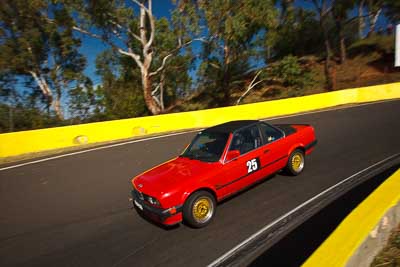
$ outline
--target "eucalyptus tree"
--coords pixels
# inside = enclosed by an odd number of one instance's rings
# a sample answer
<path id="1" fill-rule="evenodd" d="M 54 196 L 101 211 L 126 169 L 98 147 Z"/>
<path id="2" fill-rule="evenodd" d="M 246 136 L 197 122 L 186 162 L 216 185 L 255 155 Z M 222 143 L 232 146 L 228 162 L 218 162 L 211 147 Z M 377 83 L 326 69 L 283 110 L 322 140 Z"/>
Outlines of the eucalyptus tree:
<path id="1" fill-rule="evenodd" d="M 60 5 L 56 5 L 48 1 L 42 0 L 32 1 L 14 0 L 12 1 L 1 1 L 0 10 L 0 68 L 2 73 L 7 73 L 20 79 L 28 78 L 33 80 L 40 89 L 43 96 L 46 100 L 48 107 L 52 107 L 59 119 L 63 119 L 62 105 L 61 98 L 65 90 L 82 79 L 81 73 L 85 65 L 85 59 L 78 51 L 80 44 L 80 40 L 74 38 L 69 26 L 62 23 L 67 22 L 67 19 L 63 18 L 65 11 Z M 59 18 L 64 22 L 59 24 Z M 50 16 L 53 20 L 49 21 Z"/>
<path id="2" fill-rule="evenodd" d="M 396 23 L 400 23 L 400 1 L 396 0 L 385 0 L 384 6 L 384 10 L 385 14 L 391 21 Z"/>
<path id="3" fill-rule="evenodd" d="M 347 56 L 347 52 L 345 36 L 345 28 L 350 28 L 352 22 L 358 19 L 358 36 L 360 40 L 364 36 L 365 18 L 368 18 L 369 22 L 368 36 L 374 33 L 376 27 L 377 21 L 384 7 L 384 0 L 361 0 L 357 1 L 341 0 L 336 0 L 332 6 L 331 11 L 336 27 L 338 37 L 340 56 L 340 63 L 345 63 Z M 351 11 L 355 9 L 358 5 L 358 16 L 351 16 Z M 368 11 L 365 15 L 364 9 Z"/>
<path id="4" fill-rule="evenodd" d="M 158 29 L 159 21 L 155 16 L 153 12 L 153 4 L 152 0 L 132 0 L 128 1 L 120 0 L 61 0 L 69 10 L 71 16 L 75 18 L 72 29 L 90 37 L 98 39 L 110 46 L 112 50 L 119 54 L 130 58 L 140 70 L 140 77 L 144 101 L 149 111 L 153 114 L 160 114 L 163 110 L 163 95 L 160 91 L 162 87 L 163 79 L 163 74 L 169 66 L 169 61 L 192 43 L 195 39 L 188 36 L 187 31 L 181 29 L 186 26 L 184 25 L 178 29 L 168 27 L 164 33 L 167 37 L 166 39 L 157 37 L 162 34 Z M 179 15 L 188 11 L 184 1 L 177 3 Z"/>
<path id="5" fill-rule="evenodd" d="M 384 5 L 385 0 L 367 0 L 366 2 L 368 10 L 369 26 L 369 28 L 368 35 L 374 34 L 376 26 L 378 19 L 382 12 Z"/>
<path id="6" fill-rule="evenodd" d="M 68 105 L 70 116 L 70 120 L 72 120 L 72 123 L 78 123 L 87 121 L 92 116 L 93 110 L 95 107 L 96 101 L 95 92 L 95 88 L 94 88 L 91 80 L 86 80 L 86 81 L 78 84 L 73 88 L 69 92 L 69 98 Z"/>
<path id="7" fill-rule="evenodd" d="M 120 55 L 118 53 L 111 50 L 105 50 L 96 57 L 96 73 L 102 78 L 102 83 L 98 85 L 94 93 L 95 103 L 93 119 L 96 120 L 101 120 L 120 119 L 148 115 L 148 111 L 144 102 L 141 86 L 141 76 L 140 71 L 135 64 L 130 58 Z"/>
<path id="8" fill-rule="evenodd" d="M 215 88 L 214 96 L 225 105 L 229 103 L 232 86 L 243 87 L 245 81 L 249 78 L 248 74 L 251 67 L 250 61 L 251 57 L 257 53 L 256 48 L 255 41 L 265 27 L 273 23 L 276 18 L 276 9 L 273 1 L 262 1 L 250 0 L 246 1 L 218 0 L 206 1 L 199 1 L 199 6 L 207 28 L 212 41 L 203 45 L 203 60 L 200 70 L 200 74 L 203 86 Z"/>
<path id="9" fill-rule="evenodd" d="M 365 23 L 364 15 L 365 0 L 357 0 L 356 3 L 358 6 L 358 35 L 359 39 L 363 39 L 364 35 Z"/>
<path id="10" fill-rule="evenodd" d="M 281 3 L 279 19 L 279 23 L 274 31 L 275 38 L 272 42 L 273 46 L 270 53 L 270 56 L 266 56 L 267 60 L 273 61 L 280 60 L 289 55 L 300 57 L 313 54 L 318 54 L 324 50 L 323 43 L 323 37 L 319 22 L 316 18 L 316 14 L 313 10 L 305 9 L 301 7 L 296 7 L 293 1 L 282 1 Z"/>
<path id="11" fill-rule="evenodd" d="M 96 74 L 101 77 L 102 82 L 95 91 L 96 98 L 93 118 L 102 120 L 126 118 L 149 115 L 149 112 L 145 104 L 142 91 L 141 78 L 141 72 L 136 63 L 131 58 L 121 54 L 114 50 L 110 49 L 106 49 L 96 57 Z M 153 98 L 164 112 L 174 107 L 179 98 L 183 98 L 184 94 L 190 90 L 191 84 L 191 80 L 188 72 L 191 65 L 191 57 L 190 53 L 185 52 L 172 57 L 168 61 L 168 66 L 161 71 L 158 81 L 153 83 L 153 89 L 152 94 Z M 158 50 L 167 50 L 175 45 L 175 39 L 169 28 L 170 23 L 166 18 L 162 18 L 156 21 L 156 25 L 157 33 L 155 37 L 155 43 L 159 44 Z M 153 59 L 154 65 L 161 64 L 162 57 L 156 56 Z M 78 101 L 82 97 L 73 99 Z"/>
<path id="12" fill-rule="evenodd" d="M 307 0 L 312 3 L 315 10 L 317 14 L 317 20 L 318 18 L 320 28 L 323 34 L 324 39 L 325 53 L 325 59 L 324 70 L 326 81 L 326 86 L 328 90 L 333 90 L 335 86 L 334 73 L 335 72 L 334 67 L 334 62 L 332 62 L 333 50 L 331 42 L 329 35 L 329 27 L 328 23 L 329 19 L 332 9 L 335 4 L 335 0 Z"/>
<path id="13" fill-rule="evenodd" d="M 8 73 L 2 71 L 1 69 L 0 74 L 0 133 L 7 132 L 14 132 L 14 112 L 16 105 L 19 101 L 19 94 L 14 89 L 13 85 L 17 81 Z"/>
<path id="14" fill-rule="evenodd" d="M 346 61 L 347 57 L 347 52 L 344 31 L 345 25 L 349 22 L 348 18 L 348 14 L 355 6 L 355 2 L 347 0 L 336 0 L 331 10 L 336 27 L 337 32 L 338 36 L 339 45 L 338 45 L 340 53 L 340 63 L 342 64 Z"/>

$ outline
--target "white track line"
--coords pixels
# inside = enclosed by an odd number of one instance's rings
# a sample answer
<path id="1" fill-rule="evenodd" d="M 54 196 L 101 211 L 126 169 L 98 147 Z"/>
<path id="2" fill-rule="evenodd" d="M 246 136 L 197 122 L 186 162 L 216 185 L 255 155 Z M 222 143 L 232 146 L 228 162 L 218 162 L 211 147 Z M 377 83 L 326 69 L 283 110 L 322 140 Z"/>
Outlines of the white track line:
<path id="1" fill-rule="evenodd" d="M 116 147 L 134 143 L 140 142 L 168 137 L 199 131 L 200 130 L 190 130 L 192 131 L 188 131 L 157 136 L 140 139 L 125 142 L 104 146 L 98 147 L 70 153 L 50 157 L 42 159 L 14 165 L 6 167 L 0 168 L 0 171 L 11 169 L 28 165 L 34 164 L 51 160 L 70 156 L 74 155 L 81 154 L 93 151 Z"/>
<path id="2" fill-rule="evenodd" d="M 361 173 L 380 164 L 381 163 L 397 155 L 399 155 L 395 154 L 380 161 L 354 174 L 334 185 L 325 190 L 293 209 L 280 217 L 269 224 L 265 226 L 257 232 L 249 237 L 233 248 L 214 261 L 207 266 L 210 267 L 216 266 L 221 263 L 225 260 L 233 255 L 239 250 L 255 239 L 260 235 L 269 229 L 276 224 L 288 217 L 295 212 L 305 206 L 312 202 L 316 199 L 337 187 L 343 183 L 351 179 Z"/>
<path id="3" fill-rule="evenodd" d="M 198 130 L 193 130 L 176 133 L 168 134 L 152 137 L 123 142 L 115 144 L 98 147 L 65 154 L 41 159 L 27 162 L 6 167 L 0 168 L 0 171 L 16 168 L 24 166 L 43 162 L 56 159 L 85 153 L 114 147 L 121 146 L 128 144 L 146 141 L 156 139 L 173 136 L 189 133 L 196 132 L 203 129 L 196 129 Z M 285 118 L 294 117 L 312 114 L 333 111 L 337 110 L 354 108 L 362 106 L 377 104 L 388 102 L 397 101 L 400 99 L 392 99 L 376 102 L 372 102 L 351 106 L 347 106 L 327 109 L 307 112 L 288 115 L 271 118 L 266 119 L 262 119 L 262 121 L 268 121 L 280 119 Z"/>
<path id="4" fill-rule="evenodd" d="M 371 102 L 359 104 L 356 103 L 352 105 L 351 103 L 347 104 L 352 106 L 342 106 L 324 109 L 323 110 L 319 110 L 306 112 L 295 114 L 279 116 L 273 118 L 261 119 L 263 121 L 267 121 L 280 119 L 284 118 L 300 116 L 318 113 L 325 112 L 334 111 L 343 109 L 347 109 L 359 107 L 368 105 L 379 104 L 389 102 L 399 101 L 400 99 L 390 99 L 386 100 Z"/>

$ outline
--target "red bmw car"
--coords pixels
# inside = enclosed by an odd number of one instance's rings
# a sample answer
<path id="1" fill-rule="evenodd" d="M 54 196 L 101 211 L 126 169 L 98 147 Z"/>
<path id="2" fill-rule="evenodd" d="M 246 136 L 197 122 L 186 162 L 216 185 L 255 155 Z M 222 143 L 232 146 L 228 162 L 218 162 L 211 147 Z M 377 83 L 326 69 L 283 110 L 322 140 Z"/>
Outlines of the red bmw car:
<path id="1" fill-rule="evenodd" d="M 317 142 L 312 126 L 296 124 L 292 125 L 272 125 L 256 120 L 230 121 L 207 129 L 198 133 L 190 144 L 180 156 L 155 167 L 137 176 L 132 179 L 133 190 L 132 192 L 134 204 L 139 212 L 152 219 L 165 225 L 173 225 L 183 221 L 192 227 L 199 228 L 208 225 L 216 214 L 216 203 L 283 169 L 293 176 L 301 173 L 305 166 L 305 156 L 311 153 Z"/>

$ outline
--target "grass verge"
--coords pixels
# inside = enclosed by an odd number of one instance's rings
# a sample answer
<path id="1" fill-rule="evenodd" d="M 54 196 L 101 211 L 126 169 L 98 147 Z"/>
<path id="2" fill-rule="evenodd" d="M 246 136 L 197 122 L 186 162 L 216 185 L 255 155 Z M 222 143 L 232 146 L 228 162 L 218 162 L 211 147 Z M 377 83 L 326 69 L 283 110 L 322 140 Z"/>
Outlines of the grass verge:
<path id="1" fill-rule="evenodd" d="M 373 262 L 372 262 L 370 266 L 373 267 L 400 267 L 400 225 L 398 225 L 398 226 L 392 233 L 389 238 L 387 245 L 382 250 L 375 258 Z"/>

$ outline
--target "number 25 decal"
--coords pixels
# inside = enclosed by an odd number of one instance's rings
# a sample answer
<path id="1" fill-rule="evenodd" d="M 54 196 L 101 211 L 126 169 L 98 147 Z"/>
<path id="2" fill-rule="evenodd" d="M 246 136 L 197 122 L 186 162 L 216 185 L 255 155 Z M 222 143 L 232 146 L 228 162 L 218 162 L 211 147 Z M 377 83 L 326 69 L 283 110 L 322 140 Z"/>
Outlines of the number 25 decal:
<path id="1" fill-rule="evenodd" d="M 257 158 L 253 159 L 252 159 L 246 162 L 247 168 L 248 166 L 248 173 L 254 172 L 255 171 L 259 169 L 259 159 Z"/>

